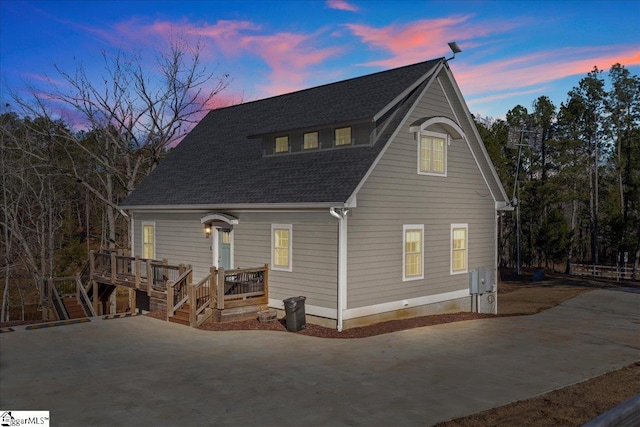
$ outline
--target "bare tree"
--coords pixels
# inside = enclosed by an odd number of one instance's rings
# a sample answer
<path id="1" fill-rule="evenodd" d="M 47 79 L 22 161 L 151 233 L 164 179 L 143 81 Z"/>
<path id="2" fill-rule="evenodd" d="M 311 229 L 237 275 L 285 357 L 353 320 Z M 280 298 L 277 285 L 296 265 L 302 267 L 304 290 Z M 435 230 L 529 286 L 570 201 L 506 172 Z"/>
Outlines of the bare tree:
<path id="1" fill-rule="evenodd" d="M 44 277 L 53 275 L 54 265 L 55 235 L 61 224 L 59 209 L 55 162 L 52 157 L 53 141 L 42 135 L 59 133 L 60 124 L 40 119 L 32 121 L 28 119 L 21 120 L 14 114 L 3 114 L 0 118 L 0 171 L 2 175 L 2 195 L 0 227 L 3 229 L 5 265 L 3 271 L 5 280 L 3 296 L 2 319 L 7 319 L 7 309 L 12 275 L 22 275 L 26 272 L 33 280 L 34 285 Z M 19 296 L 24 315 L 24 293 L 19 283 L 15 290 Z M 37 133 L 31 130 L 39 129 Z"/>
<path id="2" fill-rule="evenodd" d="M 79 118 L 89 131 L 78 133 L 75 129 L 63 135 L 68 160 L 66 164 L 68 174 L 104 203 L 107 217 L 107 240 L 110 247 L 116 246 L 117 236 L 117 219 L 125 218 L 125 231 L 130 220 L 117 207 L 122 198 L 131 193 L 135 187 L 158 163 L 168 148 L 179 142 L 194 123 L 201 118 L 216 95 L 226 88 L 229 82 L 229 74 L 223 74 L 217 77 L 205 71 L 201 58 L 202 46 L 198 43 L 194 47 L 180 41 L 173 41 L 167 52 L 157 54 L 155 67 L 147 67 L 141 56 L 118 52 L 112 55 L 103 52 L 104 73 L 99 82 L 92 79 L 81 64 L 72 73 L 56 68 L 66 87 L 52 86 L 51 90 L 34 92 L 35 103 L 20 102 L 27 107 L 28 113 L 53 119 L 61 114 L 54 109 L 65 109 Z M 121 235 L 126 245 L 127 232 Z"/>

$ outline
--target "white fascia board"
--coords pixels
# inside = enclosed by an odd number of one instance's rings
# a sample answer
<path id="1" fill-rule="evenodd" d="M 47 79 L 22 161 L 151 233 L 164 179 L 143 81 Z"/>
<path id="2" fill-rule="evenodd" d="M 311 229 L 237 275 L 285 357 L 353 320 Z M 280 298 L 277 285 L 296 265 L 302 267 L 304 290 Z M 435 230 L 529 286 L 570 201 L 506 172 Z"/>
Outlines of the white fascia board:
<path id="1" fill-rule="evenodd" d="M 438 65 L 434 66 L 430 71 L 426 73 L 410 86 L 395 98 L 375 115 L 373 119 L 374 122 L 383 116 L 395 105 L 408 95 L 412 91 L 430 77 L 437 74 L 442 67 L 445 61 L 441 61 Z"/>
<path id="2" fill-rule="evenodd" d="M 483 141 L 477 129 L 474 121 L 466 103 L 462 95 L 461 91 L 448 66 L 443 68 L 458 98 L 462 101 L 461 104 L 468 121 L 470 121 L 472 130 L 477 141 Z M 503 201 L 507 202 L 509 199 L 498 176 L 494 166 L 486 149 L 482 143 L 479 143 L 480 149 L 490 169 L 492 175 L 492 179 L 496 182 L 500 191 Z M 494 194 L 494 200 L 499 201 L 499 200 Z M 446 91 L 444 91 L 444 92 L 446 96 Z M 480 167 L 479 163 L 477 167 Z"/>
<path id="3" fill-rule="evenodd" d="M 469 139 L 463 132 L 463 138 L 469 150 L 472 155 L 480 173 L 491 195 L 495 202 L 497 202 L 497 198 L 493 191 L 483 170 L 479 162 L 474 150 L 471 146 Z M 439 76 L 437 80 L 443 93 L 451 111 L 457 121 L 460 122 L 458 115 L 457 115 L 453 106 L 441 81 Z M 470 122 L 471 127 L 475 129 L 475 124 Z M 466 103 L 462 100 L 461 104 L 463 105 Z M 449 79 L 451 80 L 451 76 L 449 75 Z M 468 117 L 465 118 L 468 120 Z"/>
<path id="4" fill-rule="evenodd" d="M 430 74 L 430 80 L 402 120 L 393 133 L 389 138 L 384 147 L 380 152 L 372 164 L 351 195 L 347 200 L 346 205 L 348 205 L 355 202 L 358 193 L 386 152 L 390 145 L 395 139 L 400 130 L 405 124 L 407 118 L 411 116 L 416 106 L 420 101 L 428 90 L 438 74 L 439 70 L 442 69 L 442 62 L 436 68 L 432 74 Z M 424 80 L 420 81 L 424 83 Z"/>
<path id="5" fill-rule="evenodd" d="M 175 205 L 127 205 L 119 206 L 120 209 L 125 209 L 131 211 L 168 211 L 173 212 L 178 211 L 187 212 L 185 211 L 198 212 L 212 210 L 248 210 L 252 211 L 259 210 L 281 210 L 288 209 L 292 210 L 309 209 L 324 209 L 339 206 L 346 206 L 345 201 L 339 202 L 300 203 L 284 203 L 280 204 L 270 203 L 254 203 L 232 204 L 208 204 L 196 205 L 198 204 L 183 205 L 179 204 Z"/>

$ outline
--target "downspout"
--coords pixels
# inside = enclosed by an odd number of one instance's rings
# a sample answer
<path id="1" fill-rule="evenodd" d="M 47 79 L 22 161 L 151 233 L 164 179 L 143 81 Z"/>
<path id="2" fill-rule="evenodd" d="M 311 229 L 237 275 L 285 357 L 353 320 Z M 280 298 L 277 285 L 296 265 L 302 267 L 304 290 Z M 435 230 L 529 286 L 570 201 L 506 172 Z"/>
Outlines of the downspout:
<path id="1" fill-rule="evenodd" d="M 338 210 L 332 206 L 330 209 L 330 214 L 339 220 L 338 227 L 338 273 L 337 306 L 337 329 L 340 333 L 343 329 L 343 311 L 346 310 L 347 294 L 347 216 L 348 210 L 343 208 Z"/>

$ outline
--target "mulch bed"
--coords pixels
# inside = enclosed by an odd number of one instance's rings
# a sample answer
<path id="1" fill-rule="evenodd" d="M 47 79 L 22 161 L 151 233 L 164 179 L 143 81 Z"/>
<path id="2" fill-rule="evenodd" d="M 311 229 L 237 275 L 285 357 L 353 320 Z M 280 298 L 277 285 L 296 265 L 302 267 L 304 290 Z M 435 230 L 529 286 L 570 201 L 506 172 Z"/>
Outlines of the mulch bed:
<path id="1" fill-rule="evenodd" d="M 424 316 L 407 319 L 401 319 L 383 322 L 367 326 L 348 329 L 339 332 L 335 329 L 323 327 L 315 324 L 307 323 L 305 328 L 295 334 L 324 338 L 362 338 L 419 327 L 435 325 L 460 321 L 498 317 L 491 314 L 485 314 L 462 312 L 460 313 Z M 201 325 L 199 329 L 211 331 L 248 330 L 280 331 L 287 332 L 286 325 L 283 319 L 268 323 L 262 323 L 255 319 L 250 320 L 222 323 L 216 323 L 212 321 L 207 321 Z M 146 315 L 161 320 L 165 319 L 166 314 L 162 312 L 151 312 Z"/>

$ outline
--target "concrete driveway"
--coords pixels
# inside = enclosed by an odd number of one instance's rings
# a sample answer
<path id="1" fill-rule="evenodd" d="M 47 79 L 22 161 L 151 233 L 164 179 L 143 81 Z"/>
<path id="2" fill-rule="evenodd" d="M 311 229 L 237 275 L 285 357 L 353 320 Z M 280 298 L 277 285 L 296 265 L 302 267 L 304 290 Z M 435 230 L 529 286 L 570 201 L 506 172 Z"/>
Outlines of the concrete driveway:
<path id="1" fill-rule="evenodd" d="M 421 328 L 368 338 L 347 340 L 321 339 L 282 332 L 256 331 L 220 332 L 201 331 L 140 316 L 113 320 L 96 319 L 89 323 L 34 330 L 17 327 L 15 332 L 0 334 L 0 408 L 4 410 L 50 410 L 52 425 L 77 426 L 161 425 L 202 426 L 209 425 L 260 426 L 425 426 L 534 396 L 608 372 L 640 360 L 640 292 L 620 289 L 591 291 L 538 315 L 469 321 Z"/>

